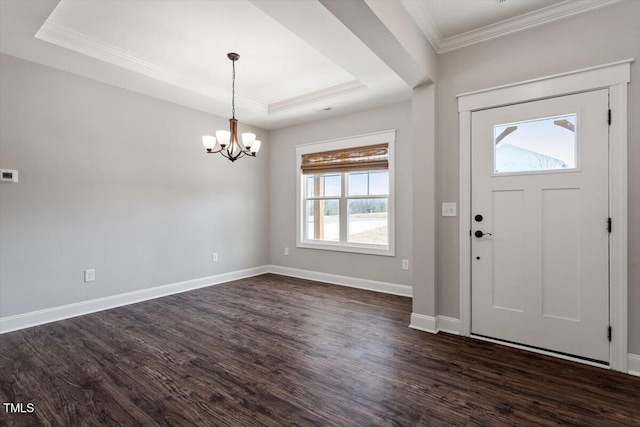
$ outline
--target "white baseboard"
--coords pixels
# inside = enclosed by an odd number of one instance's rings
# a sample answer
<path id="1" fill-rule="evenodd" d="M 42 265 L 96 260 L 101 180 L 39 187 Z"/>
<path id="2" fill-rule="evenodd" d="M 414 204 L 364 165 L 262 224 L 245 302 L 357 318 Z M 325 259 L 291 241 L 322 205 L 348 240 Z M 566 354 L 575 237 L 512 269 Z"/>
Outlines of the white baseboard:
<path id="1" fill-rule="evenodd" d="M 416 313 L 412 313 L 409 327 L 415 329 L 431 333 L 438 333 L 437 325 L 437 321 L 435 317 L 431 316 L 424 315 Z"/>
<path id="2" fill-rule="evenodd" d="M 412 297 L 412 286 L 371 280 L 347 276 L 344 276 L 280 266 L 274 265 L 267 266 L 270 273 L 316 281 L 367 290 L 390 294 L 408 297 Z"/>
<path id="3" fill-rule="evenodd" d="M 629 375 L 640 376 L 640 355 L 633 354 L 629 353 L 631 354 L 628 354 L 628 363 L 627 365 Z"/>
<path id="4" fill-rule="evenodd" d="M 416 313 L 412 313 L 410 326 L 411 328 L 432 333 L 442 332 L 459 335 L 459 319 L 457 319 L 441 315 L 434 316 L 429 316 Z"/>
<path id="5" fill-rule="evenodd" d="M 459 335 L 459 319 L 449 317 L 441 315 L 438 315 L 436 319 L 437 321 L 437 325 L 438 331 L 456 335 Z"/>
<path id="6" fill-rule="evenodd" d="M 269 266 L 261 266 L 252 268 L 169 284 L 101 298 L 66 305 L 22 314 L 0 318 L 0 334 L 61 320 L 131 304 L 219 284 L 267 273 Z"/>

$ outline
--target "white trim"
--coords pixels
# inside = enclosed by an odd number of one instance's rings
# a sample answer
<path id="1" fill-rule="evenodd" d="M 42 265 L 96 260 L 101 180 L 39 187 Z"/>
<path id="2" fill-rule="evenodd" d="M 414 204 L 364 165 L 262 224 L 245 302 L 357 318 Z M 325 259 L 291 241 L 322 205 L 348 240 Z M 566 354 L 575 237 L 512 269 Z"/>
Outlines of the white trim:
<path id="1" fill-rule="evenodd" d="M 34 36 L 36 38 L 93 58 L 146 76 L 205 96 L 226 103 L 231 98 L 231 93 L 200 79 L 189 77 L 135 55 L 125 50 L 53 22 L 46 20 Z M 366 85 L 356 79 L 345 83 L 318 90 L 270 104 L 266 104 L 236 95 L 236 103 L 238 107 L 265 116 L 303 108 L 309 108 L 313 105 L 366 89 Z"/>
<path id="2" fill-rule="evenodd" d="M 628 321 L 627 314 L 628 295 L 627 210 L 627 106 L 627 84 L 630 80 L 630 64 L 634 59 L 621 61 L 480 91 L 459 95 L 460 129 L 459 141 L 460 159 L 459 205 L 460 213 L 459 243 L 460 281 L 460 335 L 470 336 L 471 326 L 471 247 L 469 231 L 471 227 L 471 181 L 470 177 L 471 159 L 471 112 L 494 107 L 603 88 L 608 88 L 613 118 L 609 131 L 610 141 L 609 157 L 610 167 L 610 214 L 614 222 L 614 227 L 610 237 L 610 314 L 613 331 L 610 352 L 610 365 L 613 370 L 627 372 Z"/>
<path id="3" fill-rule="evenodd" d="M 328 151 L 362 146 L 373 145 L 396 141 L 396 129 L 358 135 L 349 137 L 300 144 L 296 145 L 296 155 L 300 155 L 314 153 L 322 151 Z"/>
<path id="4" fill-rule="evenodd" d="M 260 266 L 252 268 L 241 270 L 195 279 L 140 290 L 66 305 L 17 315 L 0 318 L 0 334 L 84 315 L 153 299 L 237 280 L 267 273 L 268 266 Z"/>
<path id="5" fill-rule="evenodd" d="M 378 292 L 407 297 L 412 297 L 412 286 L 387 282 L 377 281 L 355 277 L 338 275 L 314 271 L 306 270 L 274 265 L 268 265 L 268 273 L 316 281 L 337 285 Z"/>
<path id="6" fill-rule="evenodd" d="M 337 242 L 333 243 L 329 242 L 316 242 L 304 241 L 296 243 L 296 247 L 306 249 L 311 249 L 333 251 L 339 252 L 354 253 L 369 255 L 384 256 L 392 257 L 395 256 L 395 251 L 390 248 L 379 248 L 372 245 L 371 247 L 361 244 Z"/>
<path id="7" fill-rule="evenodd" d="M 438 331 L 456 335 L 459 335 L 459 328 L 460 324 L 459 319 L 452 318 L 447 316 L 439 315 L 436 318 Z"/>
<path id="8" fill-rule="evenodd" d="M 135 72 L 208 97 L 220 101 L 227 102 L 231 96 L 230 92 L 218 88 L 202 80 L 187 77 L 164 67 L 136 56 L 124 50 L 58 24 L 46 20 L 36 34 L 35 38 L 57 45 L 88 56 Z M 268 106 L 236 95 L 236 102 L 239 107 L 264 115 L 268 115 Z"/>
<path id="9" fill-rule="evenodd" d="M 558 20 L 573 16 L 617 3 L 623 0 L 587 0 L 577 1 L 569 0 L 543 8 L 503 21 L 449 37 L 443 38 L 423 2 L 404 0 L 399 1 L 421 30 L 438 54 L 451 51 L 546 24 Z"/>
<path id="10" fill-rule="evenodd" d="M 610 322 L 613 338 L 610 348 L 610 356 L 612 368 L 623 372 L 627 372 L 628 324 L 628 214 L 627 135 L 627 83 L 610 86 L 610 107 L 612 111 L 612 122 L 609 129 L 609 210 L 612 221 L 612 230 L 609 241 L 610 259 Z"/>
<path id="11" fill-rule="evenodd" d="M 459 335 L 459 320 L 451 317 L 440 315 L 434 317 L 415 313 L 411 313 L 411 322 L 409 326 L 411 328 L 435 334 L 441 332 L 457 335 Z"/>
<path id="12" fill-rule="evenodd" d="M 634 59 L 626 59 L 620 61 L 534 79 L 457 95 L 458 99 L 458 111 L 474 111 L 551 97 L 565 95 L 578 92 L 595 90 L 601 88 L 607 88 L 613 85 L 630 82 L 630 64 Z"/>
<path id="13" fill-rule="evenodd" d="M 459 330 L 461 335 L 465 336 L 469 336 L 470 332 L 471 318 L 471 295 L 470 291 L 471 275 L 471 265 L 470 261 L 471 245 L 471 207 L 470 203 L 471 197 L 471 111 L 465 111 L 460 113 L 460 121 L 459 178 L 459 199 L 458 203 L 459 215 L 459 256 L 460 264 L 459 269 L 460 291 L 460 311 L 459 315 L 460 325 Z"/>
<path id="14" fill-rule="evenodd" d="M 426 6 L 426 2 L 422 1 L 408 0 L 400 0 L 401 5 L 414 22 L 420 29 L 436 52 L 438 54 L 442 52 L 441 47 L 443 43 L 443 38 Z"/>
<path id="15" fill-rule="evenodd" d="M 630 375 L 639 376 L 640 378 L 640 355 L 633 354 L 629 353 L 628 356 L 628 372 Z"/>
<path id="16" fill-rule="evenodd" d="M 437 326 L 437 321 L 435 317 L 431 316 L 424 315 L 416 313 L 412 313 L 409 327 L 414 329 L 431 333 L 436 334 L 438 333 Z"/>
<path id="17" fill-rule="evenodd" d="M 286 111 L 295 110 L 302 108 L 307 108 L 312 104 L 319 103 L 342 96 L 368 89 L 367 86 L 358 80 L 354 80 L 342 84 L 304 94 L 300 96 L 295 97 L 272 103 L 268 105 L 268 111 L 269 115 L 281 113 Z"/>
<path id="18" fill-rule="evenodd" d="M 343 138 L 296 145 L 296 247 L 307 249 L 325 250 L 383 256 L 395 256 L 395 153 L 396 129 Z M 301 172 L 302 155 L 312 153 L 380 144 L 388 143 L 389 158 L 388 159 L 389 185 L 388 206 L 388 245 L 379 247 L 372 245 L 362 245 L 345 242 L 342 234 L 339 242 L 316 242 L 305 240 L 304 227 L 302 217 L 304 209 L 303 203 L 305 199 L 304 195 L 303 176 Z M 341 213 L 341 221 L 346 221 L 343 211 Z M 341 226 L 343 232 L 347 227 Z M 347 198 L 344 193 L 341 198 Z M 345 185 L 343 181 L 343 194 Z"/>

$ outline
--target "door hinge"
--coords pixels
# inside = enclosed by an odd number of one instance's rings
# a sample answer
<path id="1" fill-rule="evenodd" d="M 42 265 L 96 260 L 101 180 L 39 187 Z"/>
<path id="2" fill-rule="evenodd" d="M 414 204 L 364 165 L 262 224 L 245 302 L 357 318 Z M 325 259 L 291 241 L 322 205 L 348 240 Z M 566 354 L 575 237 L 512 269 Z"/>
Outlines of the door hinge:
<path id="1" fill-rule="evenodd" d="M 612 121 L 612 111 L 610 108 L 608 111 L 608 125 L 611 125 Z"/>
<path id="2" fill-rule="evenodd" d="M 609 326 L 608 327 L 607 333 L 608 341 L 611 341 L 612 339 L 612 328 L 613 327 Z"/>
<path id="3" fill-rule="evenodd" d="M 607 229 L 610 234 L 612 231 L 612 220 L 610 216 L 607 221 Z"/>

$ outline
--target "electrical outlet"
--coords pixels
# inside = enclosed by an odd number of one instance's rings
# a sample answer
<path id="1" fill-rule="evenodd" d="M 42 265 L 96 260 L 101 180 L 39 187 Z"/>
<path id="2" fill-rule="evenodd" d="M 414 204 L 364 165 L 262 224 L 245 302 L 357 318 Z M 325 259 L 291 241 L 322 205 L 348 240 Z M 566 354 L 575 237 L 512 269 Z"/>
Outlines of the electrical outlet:
<path id="1" fill-rule="evenodd" d="M 284 255 L 287 256 L 289 255 L 289 249 L 290 248 L 286 247 L 284 249 Z"/>
<path id="2" fill-rule="evenodd" d="M 212 255 L 212 262 L 217 262 L 218 260 L 218 253 L 216 252 L 215 251 Z"/>
<path id="3" fill-rule="evenodd" d="M 84 270 L 84 281 L 87 282 L 95 281 L 95 270 L 93 269 L 86 269 L 88 270 Z"/>
<path id="4" fill-rule="evenodd" d="M 404 270 L 408 270 L 409 268 L 409 260 L 405 259 L 403 259 L 402 262 L 402 269 Z"/>

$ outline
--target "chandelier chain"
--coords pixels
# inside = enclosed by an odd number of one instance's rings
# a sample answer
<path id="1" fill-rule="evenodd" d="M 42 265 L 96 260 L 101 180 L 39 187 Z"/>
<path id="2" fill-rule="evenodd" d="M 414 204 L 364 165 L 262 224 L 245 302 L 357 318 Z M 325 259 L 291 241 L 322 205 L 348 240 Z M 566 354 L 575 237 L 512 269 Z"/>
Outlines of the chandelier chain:
<path id="1" fill-rule="evenodd" d="M 236 74 L 235 67 L 235 60 L 232 60 L 232 67 L 233 71 L 232 76 L 232 116 L 235 120 L 235 78 Z"/>

